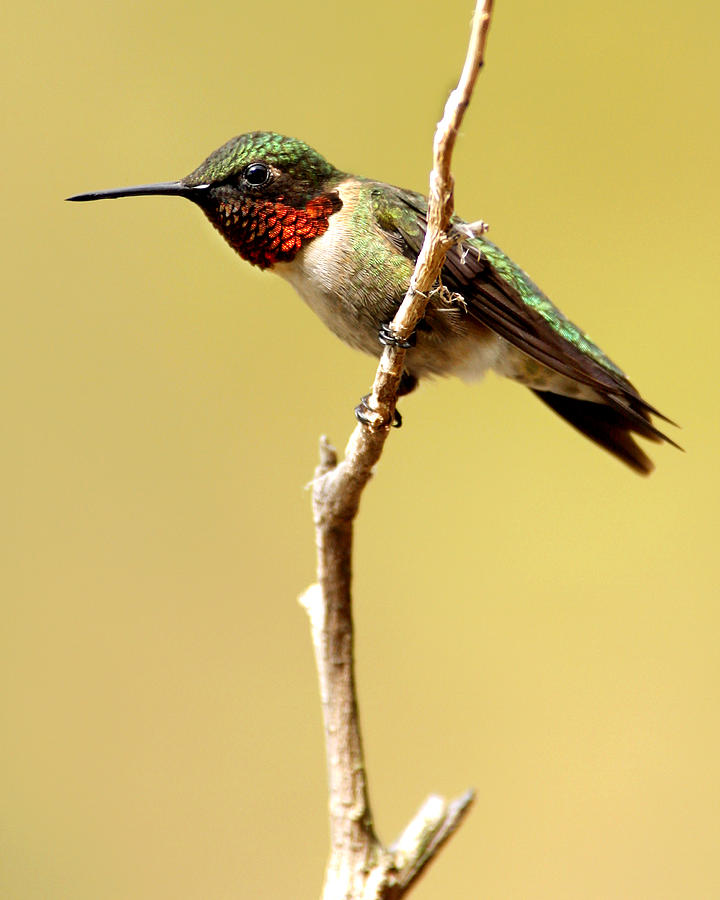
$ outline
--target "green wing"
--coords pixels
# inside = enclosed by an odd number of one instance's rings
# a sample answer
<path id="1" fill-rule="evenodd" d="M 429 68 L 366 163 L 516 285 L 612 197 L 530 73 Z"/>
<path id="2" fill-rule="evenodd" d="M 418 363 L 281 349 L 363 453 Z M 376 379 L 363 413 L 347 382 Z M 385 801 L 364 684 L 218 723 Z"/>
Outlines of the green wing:
<path id="1" fill-rule="evenodd" d="M 674 444 L 651 423 L 650 413 L 666 418 L 645 401 L 623 373 L 583 331 L 563 315 L 522 269 L 494 244 L 483 237 L 468 237 L 449 250 L 442 273 L 443 285 L 463 297 L 469 315 L 529 356 L 556 372 L 593 388 L 602 402 L 575 399 L 543 391 L 535 391 L 538 397 L 574 426 L 639 471 L 649 472 L 653 464 L 629 436 L 631 431 L 656 441 L 665 440 Z M 409 258 L 416 259 L 426 232 L 427 201 L 422 195 L 383 185 L 372 191 L 376 220 L 388 237 Z M 461 229 L 465 223 L 456 216 L 452 221 Z"/>

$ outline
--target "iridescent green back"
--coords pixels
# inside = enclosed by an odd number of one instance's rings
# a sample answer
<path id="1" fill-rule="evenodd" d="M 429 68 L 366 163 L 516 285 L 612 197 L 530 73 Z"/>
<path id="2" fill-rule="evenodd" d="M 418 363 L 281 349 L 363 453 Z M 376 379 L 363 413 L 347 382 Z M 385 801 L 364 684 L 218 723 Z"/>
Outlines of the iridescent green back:
<path id="1" fill-rule="evenodd" d="M 526 305 L 538 313 L 556 333 L 582 353 L 590 357 L 610 372 L 624 377 L 622 370 L 577 326 L 562 313 L 520 267 L 515 263 L 497 246 L 485 238 L 474 238 L 467 241 L 469 245 L 479 250 L 502 280 L 518 294 Z"/>

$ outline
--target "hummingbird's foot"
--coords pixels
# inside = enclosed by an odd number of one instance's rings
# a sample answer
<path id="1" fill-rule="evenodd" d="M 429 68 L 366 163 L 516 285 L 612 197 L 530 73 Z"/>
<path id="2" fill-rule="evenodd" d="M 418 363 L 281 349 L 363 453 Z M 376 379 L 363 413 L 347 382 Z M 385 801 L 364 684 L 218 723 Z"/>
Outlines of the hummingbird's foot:
<path id="1" fill-rule="evenodd" d="M 402 417 L 396 408 L 393 415 L 393 421 L 389 423 L 383 420 L 378 411 L 369 406 L 370 395 L 369 394 L 362 397 L 359 404 L 354 408 L 354 413 L 359 422 L 372 430 L 378 430 L 389 425 L 393 427 L 400 428 L 402 424 Z"/>
<path id="2" fill-rule="evenodd" d="M 416 346 L 416 337 L 415 333 L 411 334 L 407 340 L 401 340 L 394 331 L 390 323 L 384 323 L 379 330 L 379 341 L 386 346 L 396 347 L 402 349 L 410 349 Z"/>

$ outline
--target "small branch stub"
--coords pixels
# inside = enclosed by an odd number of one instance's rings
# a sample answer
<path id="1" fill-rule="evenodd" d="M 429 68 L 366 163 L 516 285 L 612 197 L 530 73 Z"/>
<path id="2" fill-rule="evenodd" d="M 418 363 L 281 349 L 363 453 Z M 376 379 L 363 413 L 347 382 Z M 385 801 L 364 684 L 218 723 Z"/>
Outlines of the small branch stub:
<path id="1" fill-rule="evenodd" d="M 466 59 L 457 88 L 451 94 L 434 139 L 434 162 L 430 183 L 427 232 L 404 300 L 389 328 L 397 340 L 383 350 L 367 405 L 378 418 L 369 425 L 358 425 L 352 433 L 341 462 L 325 437 L 320 440 L 320 460 L 313 482 L 313 506 L 317 553 L 317 580 L 300 599 L 309 615 L 322 701 L 329 783 L 330 851 L 323 894 L 324 900 L 397 900 L 409 890 L 464 818 L 473 800 L 472 791 L 449 803 L 436 795 L 428 798 L 394 845 L 385 849 L 374 832 L 369 801 L 354 680 L 351 592 L 352 531 L 361 496 L 379 459 L 393 419 L 407 346 L 401 345 L 409 339 L 423 315 L 430 291 L 437 281 L 448 248 L 457 240 L 450 223 L 453 211 L 453 179 L 449 168 L 456 137 L 483 59 L 493 0 L 477 3 Z M 471 227 L 484 228 L 484 222 Z"/>

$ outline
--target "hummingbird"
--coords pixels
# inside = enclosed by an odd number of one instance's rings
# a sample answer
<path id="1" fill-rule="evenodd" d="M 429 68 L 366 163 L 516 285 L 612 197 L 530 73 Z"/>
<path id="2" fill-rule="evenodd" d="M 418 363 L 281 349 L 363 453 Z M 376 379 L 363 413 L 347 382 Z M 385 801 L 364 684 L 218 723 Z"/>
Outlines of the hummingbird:
<path id="1" fill-rule="evenodd" d="M 182 180 L 79 194 L 66 199 L 80 201 L 147 195 L 173 195 L 192 200 L 242 259 L 284 277 L 331 331 L 351 347 L 379 357 L 383 344 L 396 342 L 389 325 L 406 292 L 427 226 L 427 199 L 421 194 L 338 170 L 302 140 L 257 130 L 229 140 Z M 399 395 L 409 394 L 423 377 L 455 375 L 467 380 L 479 379 L 488 369 L 528 387 L 543 403 L 579 431 L 640 474 L 649 474 L 654 465 L 633 436 L 678 446 L 652 423 L 652 415 L 673 424 L 642 397 L 620 368 L 577 326 L 568 319 L 515 262 L 481 233 L 456 216 L 452 219 L 453 241 L 442 270 L 439 289 L 432 291 L 424 317 L 409 341 Z M 362 405 L 355 412 L 363 420 Z"/>

